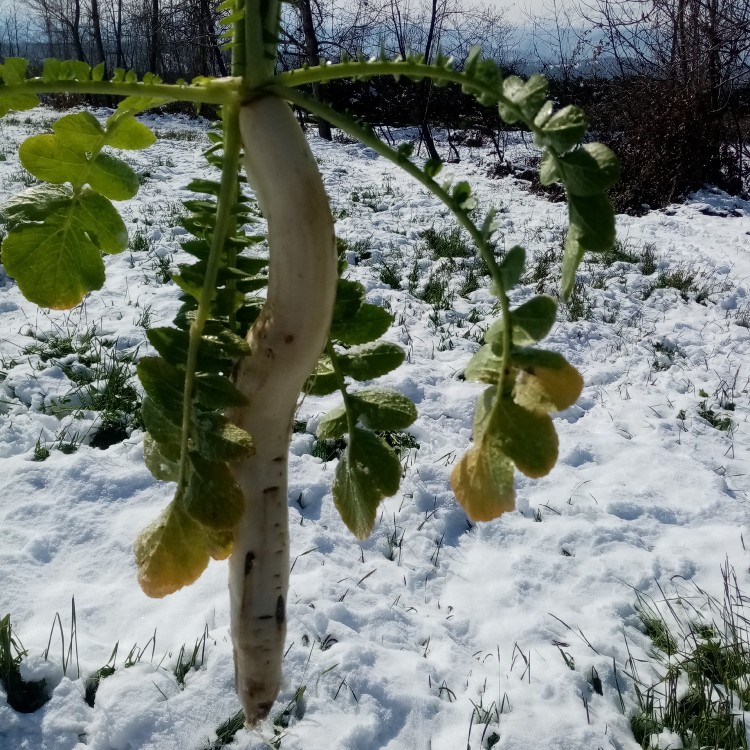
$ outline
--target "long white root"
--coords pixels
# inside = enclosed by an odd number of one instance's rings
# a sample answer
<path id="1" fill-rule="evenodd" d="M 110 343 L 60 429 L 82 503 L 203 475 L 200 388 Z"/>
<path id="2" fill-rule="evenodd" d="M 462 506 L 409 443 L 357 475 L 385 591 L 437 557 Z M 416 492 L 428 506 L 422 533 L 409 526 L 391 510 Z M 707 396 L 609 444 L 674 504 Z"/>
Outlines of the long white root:
<path id="1" fill-rule="evenodd" d="M 286 626 L 286 605 L 289 571 L 287 484 L 288 451 L 294 412 L 302 386 L 315 365 L 325 345 L 335 297 L 337 266 L 333 221 L 320 174 L 303 133 L 287 104 L 276 97 L 264 97 L 243 105 L 240 116 L 245 168 L 267 222 L 270 253 L 268 299 L 260 316 L 247 336 L 253 354 L 243 360 L 235 378 L 236 386 L 250 397 L 250 406 L 233 412 L 234 421 L 254 436 L 256 455 L 231 467 L 245 495 L 245 514 L 234 531 L 234 547 L 229 563 L 231 622 L 237 691 L 249 726 L 267 715 L 279 691 Z"/>

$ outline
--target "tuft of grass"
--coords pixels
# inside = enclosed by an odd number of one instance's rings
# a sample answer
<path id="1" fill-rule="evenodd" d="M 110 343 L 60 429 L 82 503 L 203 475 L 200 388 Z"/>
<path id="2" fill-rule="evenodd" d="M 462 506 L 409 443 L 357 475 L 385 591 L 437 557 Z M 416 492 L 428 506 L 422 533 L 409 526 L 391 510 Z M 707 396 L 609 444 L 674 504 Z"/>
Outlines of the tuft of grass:
<path id="1" fill-rule="evenodd" d="M 535 285 L 537 293 L 544 293 L 547 283 L 552 281 L 553 270 L 557 265 L 559 258 L 558 252 L 554 248 L 550 248 L 542 253 L 535 256 L 534 261 L 529 274 L 529 281 Z"/>
<path id="2" fill-rule="evenodd" d="M 132 252 L 146 252 L 150 250 L 151 244 L 147 237 L 145 232 L 138 230 L 132 234 L 129 243 L 129 250 Z"/>
<path id="3" fill-rule="evenodd" d="M 311 453 L 312 456 L 319 458 L 326 462 L 330 461 L 339 457 L 346 447 L 346 441 L 342 438 L 337 438 L 329 440 L 323 439 L 318 439 L 314 442 Z"/>
<path id="4" fill-rule="evenodd" d="M 697 412 L 699 416 L 708 422 L 711 426 L 720 431 L 729 431 L 733 423 L 729 416 L 718 413 L 708 406 L 708 402 L 705 399 L 698 404 Z"/>
<path id="5" fill-rule="evenodd" d="M 114 674 L 116 659 L 119 643 L 116 643 L 110 657 L 105 665 L 101 667 L 88 677 L 85 682 L 85 691 L 84 698 L 87 704 L 93 708 L 95 704 L 96 695 L 101 681 Z"/>
<path id="6" fill-rule="evenodd" d="M 384 283 L 393 289 L 400 290 L 400 277 L 396 267 L 383 262 L 383 264 L 379 272 L 380 281 Z"/>
<path id="7" fill-rule="evenodd" d="M 646 276 L 652 275 L 656 270 L 657 263 L 656 246 L 654 243 L 646 243 L 641 251 L 639 260 L 642 274 Z"/>
<path id="8" fill-rule="evenodd" d="M 184 689 L 187 674 L 192 670 L 196 670 L 204 663 L 206 642 L 208 637 L 208 625 L 206 625 L 202 636 L 198 638 L 191 652 L 186 652 L 185 645 L 183 644 L 178 655 L 175 667 L 174 666 L 173 673 L 180 688 Z"/>
<path id="9" fill-rule="evenodd" d="M 447 310 L 451 308 L 451 296 L 448 290 L 448 282 L 438 274 L 431 274 L 422 290 L 417 296 L 425 302 L 431 305 L 437 310 Z"/>
<path id="10" fill-rule="evenodd" d="M 626 241 L 622 241 L 618 239 L 615 243 L 612 248 L 602 253 L 598 253 L 594 254 L 592 260 L 602 262 L 607 268 L 617 262 L 621 262 L 635 264 L 641 259 L 641 255 L 631 250 Z"/>
<path id="11" fill-rule="evenodd" d="M 424 231 L 421 236 L 423 241 L 433 260 L 445 258 L 470 257 L 473 253 L 460 228 L 454 226 L 454 228 L 443 230 L 438 230 L 431 228 Z"/>
<path id="12" fill-rule="evenodd" d="M 41 434 L 35 444 L 33 452 L 32 460 L 36 462 L 40 462 L 46 460 L 50 455 L 50 450 L 46 446 L 41 440 Z"/>
<path id="13" fill-rule="evenodd" d="M 33 713 L 43 706 L 50 698 L 47 689 L 45 680 L 25 682 L 22 678 L 20 672 L 20 665 L 27 652 L 13 631 L 10 614 L 0 619 L 0 681 L 6 693 L 6 699 L 11 708 L 20 713 Z"/>
<path id="14" fill-rule="evenodd" d="M 241 710 L 222 723 L 216 730 L 217 737 L 215 741 L 210 741 L 204 746 L 203 750 L 220 750 L 233 742 L 235 735 L 244 727 L 245 721 L 245 713 Z"/>
<path id="15" fill-rule="evenodd" d="M 630 659 L 639 709 L 631 718 L 631 726 L 636 740 L 644 750 L 656 750 L 659 745 L 656 736 L 666 730 L 679 735 L 682 747 L 706 750 L 748 750 L 744 715 L 750 708 L 750 599 L 740 591 L 734 571 L 727 563 L 722 569 L 724 593 L 722 602 L 696 587 L 693 596 L 679 595 L 671 600 L 665 600 L 672 626 L 657 605 L 639 593 L 636 608 L 644 628 L 654 646 L 653 658 L 661 675 L 655 684 L 647 684 L 639 679 L 634 659 Z"/>
<path id="16" fill-rule="evenodd" d="M 592 306 L 590 298 L 585 285 L 581 280 L 576 280 L 566 305 L 566 313 L 569 321 L 588 320 L 591 318 L 592 310 Z"/>
<path id="17" fill-rule="evenodd" d="M 667 270 L 659 272 L 655 282 L 645 291 L 644 298 L 648 298 L 655 289 L 664 288 L 673 288 L 678 292 L 684 301 L 688 301 L 690 291 L 695 289 L 695 273 L 688 268 L 680 267 L 671 271 Z"/>

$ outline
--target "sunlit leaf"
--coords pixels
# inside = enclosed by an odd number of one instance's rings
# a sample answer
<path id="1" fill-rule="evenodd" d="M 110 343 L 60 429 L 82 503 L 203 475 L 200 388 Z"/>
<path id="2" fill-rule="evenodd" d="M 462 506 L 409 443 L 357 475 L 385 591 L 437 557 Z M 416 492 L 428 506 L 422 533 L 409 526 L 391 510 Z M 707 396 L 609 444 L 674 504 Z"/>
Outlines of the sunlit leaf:
<path id="1" fill-rule="evenodd" d="M 58 184 L 69 182 L 73 184 L 81 184 L 80 176 L 84 172 L 88 162 L 84 153 L 68 147 L 55 134 L 39 134 L 26 139 L 19 148 L 19 158 L 24 168 L 34 176 L 43 181 Z"/>
<path id="2" fill-rule="evenodd" d="M 475 444 L 464 455 L 451 473 L 451 483 L 455 496 L 472 521 L 491 521 L 503 513 L 515 510 L 514 473 L 512 464 L 493 442 L 479 444 Z"/>
<path id="3" fill-rule="evenodd" d="M 340 437 L 346 433 L 348 429 L 347 413 L 344 406 L 339 406 L 326 413 L 319 423 L 316 432 L 316 436 L 320 439 L 335 439 Z"/>
<path id="4" fill-rule="evenodd" d="M 519 369 L 512 397 L 519 405 L 532 410 L 546 412 L 564 410 L 574 404 L 580 395 L 583 387 L 583 379 L 578 371 L 568 363 L 562 355 L 549 351 L 534 349 L 522 349 L 513 351 L 512 361 Z"/>
<path id="5" fill-rule="evenodd" d="M 179 456 L 177 461 L 172 460 L 165 455 L 163 450 L 151 434 L 147 432 L 144 436 L 144 462 L 151 473 L 157 480 L 177 482 L 179 475 Z"/>
<path id="6" fill-rule="evenodd" d="M 138 176 L 125 162 L 109 154 L 100 153 L 92 162 L 86 176 L 87 181 L 93 189 L 110 199 L 117 200 L 125 200 L 135 196 L 139 186 Z"/>
<path id="7" fill-rule="evenodd" d="M 53 123 L 52 128 L 58 142 L 79 152 L 91 152 L 101 147 L 104 139 L 104 130 L 96 118 L 90 112 L 84 112 L 68 114 Z"/>
<path id="8" fill-rule="evenodd" d="M 157 138 L 151 129 L 131 116 L 124 117 L 119 114 L 111 117 L 107 124 L 106 144 L 112 147 L 125 150 L 138 150 L 147 148 L 155 143 Z"/>
<path id="9" fill-rule="evenodd" d="M 500 378 L 502 365 L 502 358 L 495 353 L 497 348 L 490 344 L 484 344 L 479 350 L 471 359 L 466 368 L 464 375 L 467 380 L 477 381 L 492 384 L 497 383 Z"/>

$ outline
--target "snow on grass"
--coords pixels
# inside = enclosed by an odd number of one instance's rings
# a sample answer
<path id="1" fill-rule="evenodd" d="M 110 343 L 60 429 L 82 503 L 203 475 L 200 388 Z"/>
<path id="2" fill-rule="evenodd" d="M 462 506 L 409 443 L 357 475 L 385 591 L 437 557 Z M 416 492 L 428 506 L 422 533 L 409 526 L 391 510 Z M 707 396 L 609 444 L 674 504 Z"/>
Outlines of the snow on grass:
<path id="1" fill-rule="evenodd" d="M 261 732 L 236 731 L 231 747 L 377 750 L 480 748 L 638 748 L 629 723 L 637 708 L 631 656 L 643 680 L 652 679 L 651 644 L 636 610 L 636 590 L 661 601 L 662 591 L 692 596 L 696 586 L 720 596 L 720 567 L 727 557 L 748 592 L 749 377 L 750 204 L 707 189 L 683 204 L 637 218 L 618 216 L 619 251 L 583 264 L 576 293 L 546 343 L 579 367 L 587 382 L 579 403 L 555 417 L 561 445 L 559 465 L 543 480 L 517 480 L 518 510 L 489 524 L 471 525 L 451 494 L 448 473 L 469 442 L 477 385 L 463 381 L 462 371 L 497 311 L 479 262 L 434 251 L 423 234 L 430 229 L 451 244 L 452 219 L 433 198 L 363 146 L 315 141 L 313 146 L 331 196 L 339 236 L 346 241 L 349 271 L 397 320 L 386 336 L 407 349 L 407 363 L 383 379 L 415 401 L 421 415 L 409 431 L 419 446 L 404 453 L 405 475 L 399 495 L 384 502 L 373 536 L 360 544 L 347 532 L 333 508 L 330 487 L 336 461 L 315 457 L 314 426 L 336 399 L 304 399 L 297 416 L 301 431 L 293 435 L 289 495 L 293 566 L 289 597 L 285 687 Z M 90 446 L 102 418 L 81 396 L 81 372 L 97 368 L 75 349 L 88 330 L 125 369 L 149 351 L 143 327 L 170 323 L 180 295 L 165 273 L 181 259 L 178 218 L 190 176 L 207 172 L 199 150 L 206 145 L 205 126 L 175 117 L 149 120 L 164 137 L 148 152 L 127 154 L 143 183 L 138 197 L 121 205 L 131 233 L 131 249 L 107 260 L 106 287 L 69 313 L 39 311 L 22 299 L 12 279 L 0 276 L 0 615 L 7 613 L 30 657 L 22 665 L 35 680 L 45 676 L 52 698 L 39 712 L 21 715 L 7 705 L 0 687 L 0 749 L 166 750 L 211 748 L 220 724 L 236 715 L 224 563 L 212 563 L 198 583 L 161 601 L 149 600 L 137 587 L 131 543 L 171 497 L 171 486 L 154 481 L 143 465 L 140 429 L 105 450 Z M 489 156 L 476 148 L 449 171 L 473 184 L 482 209 L 500 210 L 499 252 L 521 242 L 532 258 L 512 303 L 557 287 L 565 207 L 533 195 L 513 178 L 489 179 Z M 25 116 L 0 123 L 7 159 L 0 162 L 0 193 L 6 198 L 28 183 L 11 148 L 31 130 Z M 207 626 L 205 649 L 179 685 L 173 673 L 182 645 L 189 654 Z M 85 703 L 86 678 L 109 662 L 116 643 L 115 673 L 101 680 L 93 707 Z M 71 598 L 75 597 L 77 656 L 63 672 L 60 653 L 69 647 Z M 46 661 L 42 659 L 56 612 L 61 618 Z M 50 341 L 66 340 L 73 352 L 50 354 Z M 29 121 L 49 123 L 54 113 L 40 110 Z"/>

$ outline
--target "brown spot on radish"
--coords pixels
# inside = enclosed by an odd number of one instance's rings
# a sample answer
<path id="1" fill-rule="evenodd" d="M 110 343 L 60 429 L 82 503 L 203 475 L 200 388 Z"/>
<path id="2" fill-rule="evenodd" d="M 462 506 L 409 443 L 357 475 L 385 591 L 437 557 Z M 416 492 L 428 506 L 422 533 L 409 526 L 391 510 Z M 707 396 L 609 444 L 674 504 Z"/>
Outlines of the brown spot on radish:
<path id="1" fill-rule="evenodd" d="M 290 334 L 287 334 L 285 337 L 285 343 L 289 344 L 293 342 L 295 338 L 294 335 Z"/>
<path id="2" fill-rule="evenodd" d="M 285 606 L 284 597 L 281 595 L 278 596 L 276 607 L 276 622 L 279 627 L 283 626 L 285 619 Z"/>
<path id="3" fill-rule="evenodd" d="M 274 495 L 278 493 L 279 487 L 277 486 L 271 486 L 273 487 L 268 487 L 263 490 L 263 493 L 265 496 Z"/>
<path id="4" fill-rule="evenodd" d="M 245 570 L 245 577 L 249 574 L 253 567 L 255 557 L 254 553 L 251 551 L 246 554 L 244 570 Z"/>
<path id="5" fill-rule="evenodd" d="M 281 462 L 284 460 L 284 456 L 282 455 L 283 456 L 278 456 L 271 460 L 275 463 Z"/>

